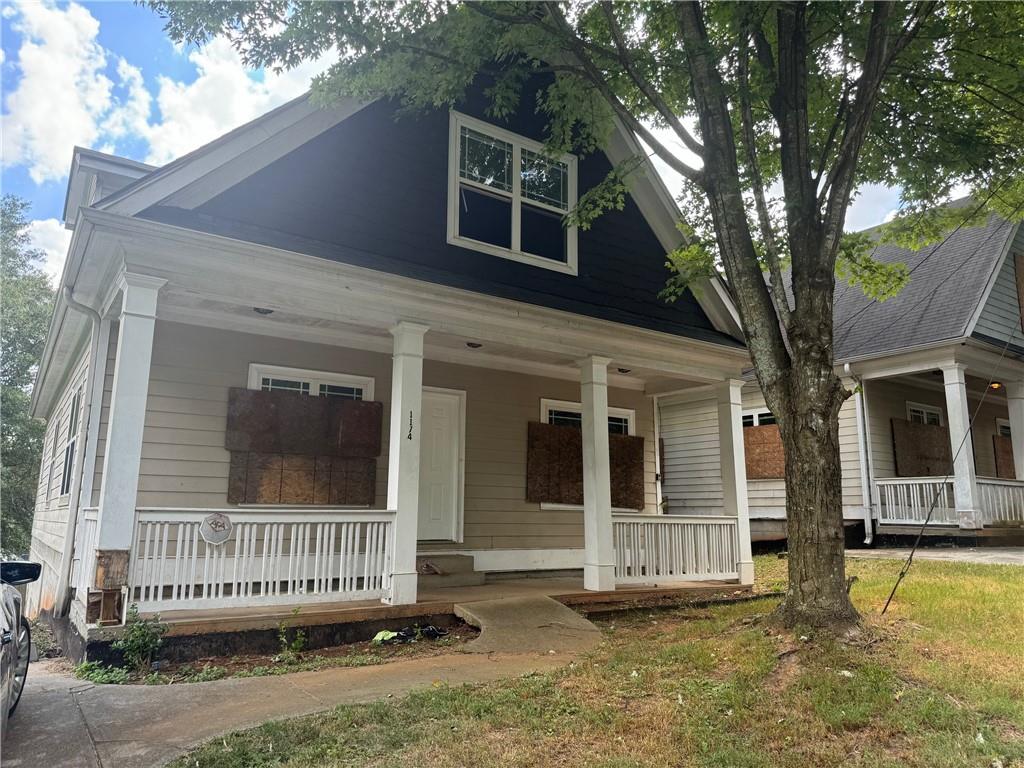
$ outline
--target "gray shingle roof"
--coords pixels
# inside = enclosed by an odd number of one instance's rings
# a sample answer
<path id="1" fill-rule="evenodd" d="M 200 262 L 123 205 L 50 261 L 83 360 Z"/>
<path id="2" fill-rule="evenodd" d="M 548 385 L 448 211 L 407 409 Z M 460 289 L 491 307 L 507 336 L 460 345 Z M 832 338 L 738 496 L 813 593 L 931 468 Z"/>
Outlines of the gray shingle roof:
<path id="1" fill-rule="evenodd" d="M 837 279 L 834 304 L 835 361 L 898 350 L 964 336 L 970 321 L 983 298 L 985 290 L 1018 225 L 992 216 L 985 225 L 961 228 L 944 241 L 915 251 L 888 244 L 876 247 L 872 254 L 875 259 L 888 263 L 903 262 L 913 271 L 908 285 L 895 297 L 883 302 L 872 302 L 860 288 Z"/>

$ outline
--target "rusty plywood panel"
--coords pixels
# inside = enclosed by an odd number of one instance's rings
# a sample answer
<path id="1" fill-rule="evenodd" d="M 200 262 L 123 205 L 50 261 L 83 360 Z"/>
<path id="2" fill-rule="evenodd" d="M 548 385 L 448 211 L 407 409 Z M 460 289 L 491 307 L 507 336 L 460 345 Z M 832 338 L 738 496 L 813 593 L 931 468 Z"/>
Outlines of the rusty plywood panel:
<path id="1" fill-rule="evenodd" d="M 996 474 L 997 478 L 1010 479 L 1016 479 L 1014 457 L 1011 438 L 996 434 L 993 437 L 993 446 L 995 458 Z"/>
<path id="2" fill-rule="evenodd" d="M 628 509 L 642 509 L 645 503 L 644 482 L 644 438 L 638 436 L 610 435 L 611 502 L 613 507 Z"/>

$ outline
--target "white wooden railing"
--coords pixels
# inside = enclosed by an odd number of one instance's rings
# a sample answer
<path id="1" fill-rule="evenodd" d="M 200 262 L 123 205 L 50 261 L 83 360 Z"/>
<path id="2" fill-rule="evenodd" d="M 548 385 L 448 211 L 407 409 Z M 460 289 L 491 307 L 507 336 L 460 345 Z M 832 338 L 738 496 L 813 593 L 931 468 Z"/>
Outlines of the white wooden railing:
<path id="1" fill-rule="evenodd" d="M 148 611 L 353 600 L 380 598 L 390 595 L 394 511 L 281 509 L 254 511 L 234 509 L 164 509 L 146 508 L 138 510 L 129 574 L 130 600 L 138 604 L 140 611 Z M 229 538 L 222 544 L 209 544 L 199 529 L 205 517 L 217 512 L 227 515 L 232 523 Z"/>
<path id="2" fill-rule="evenodd" d="M 991 525 L 999 523 L 1013 522 L 1020 523 L 1024 522 L 1024 482 L 1017 480 L 1011 480 L 983 477 L 979 477 L 977 481 L 980 510 L 980 523 L 984 525 Z"/>
<path id="3" fill-rule="evenodd" d="M 680 581 L 738 578 L 737 563 L 739 559 L 736 517 L 624 514 L 613 514 L 613 542 L 615 550 L 615 574 L 617 583 L 660 583 Z"/>
<path id="4" fill-rule="evenodd" d="M 71 579 L 70 583 L 76 590 L 76 595 L 84 601 L 86 595 L 94 582 L 98 528 L 98 507 L 83 507 L 79 513 L 79 518 L 76 528 L 72 564 Z"/>
<path id="5" fill-rule="evenodd" d="M 879 522 L 885 524 L 920 524 L 925 521 L 934 501 L 934 506 L 929 521 L 929 525 L 959 525 L 955 504 L 952 479 L 946 480 L 940 477 L 900 477 L 880 479 L 876 481 L 877 495 L 879 502 Z"/>

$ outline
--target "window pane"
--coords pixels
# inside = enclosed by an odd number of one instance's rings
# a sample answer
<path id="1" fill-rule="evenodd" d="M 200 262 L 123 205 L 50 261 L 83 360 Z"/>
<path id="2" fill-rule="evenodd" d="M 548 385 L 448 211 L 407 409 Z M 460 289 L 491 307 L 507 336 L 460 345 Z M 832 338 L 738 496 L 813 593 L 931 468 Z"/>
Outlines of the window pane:
<path id="1" fill-rule="evenodd" d="M 940 417 L 938 413 L 929 411 L 930 412 L 926 412 L 926 424 L 931 425 L 940 425 Z"/>
<path id="2" fill-rule="evenodd" d="M 560 410 L 550 410 L 548 413 L 548 423 L 553 425 L 568 426 L 579 428 L 582 426 L 582 416 L 579 412 Z"/>
<path id="3" fill-rule="evenodd" d="M 562 224 L 562 215 L 523 203 L 521 210 L 521 248 L 523 252 L 563 263 L 567 262 L 567 252 L 566 243 L 567 233 Z"/>
<path id="4" fill-rule="evenodd" d="M 1005 424 L 999 424 L 998 427 L 999 434 L 1004 437 L 1012 437 L 1010 426 Z"/>
<path id="5" fill-rule="evenodd" d="M 319 384 L 319 396 L 328 396 L 354 400 L 363 400 L 363 392 L 362 388 L 328 384 Z"/>
<path id="6" fill-rule="evenodd" d="M 548 161 L 542 155 L 523 149 L 521 161 L 521 171 L 522 193 L 525 198 L 534 200 L 566 210 L 568 209 L 568 169 L 565 163 Z"/>
<path id="7" fill-rule="evenodd" d="M 71 480 L 73 473 L 73 467 L 75 455 L 75 442 L 71 442 L 66 446 L 64 457 L 64 465 L 62 469 L 62 475 L 60 489 L 60 495 L 64 495 L 70 493 Z"/>
<path id="8" fill-rule="evenodd" d="M 629 435 L 629 420 L 625 417 L 620 417 L 610 416 L 608 420 L 609 424 L 609 433 L 617 435 Z"/>
<path id="9" fill-rule="evenodd" d="M 512 205 L 510 199 L 464 185 L 460 185 L 459 196 L 459 236 L 464 237 L 505 248 L 511 248 L 511 215 Z"/>
<path id="10" fill-rule="evenodd" d="M 291 391 L 309 395 L 310 387 L 309 383 L 304 381 L 292 380 L 269 377 L 262 377 L 261 388 L 264 391 Z"/>
<path id="11" fill-rule="evenodd" d="M 777 424 L 776 419 L 773 414 L 769 412 L 758 414 L 758 421 L 759 425 L 768 425 Z"/>
<path id="12" fill-rule="evenodd" d="M 459 169 L 461 177 L 484 184 L 507 192 L 512 190 L 512 144 L 495 139 L 462 126 L 460 134 L 460 162 Z"/>
<path id="13" fill-rule="evenodd" d="M 754 427 L 754 414 L 747 414 L 742 416 L 742 427 Z"/>

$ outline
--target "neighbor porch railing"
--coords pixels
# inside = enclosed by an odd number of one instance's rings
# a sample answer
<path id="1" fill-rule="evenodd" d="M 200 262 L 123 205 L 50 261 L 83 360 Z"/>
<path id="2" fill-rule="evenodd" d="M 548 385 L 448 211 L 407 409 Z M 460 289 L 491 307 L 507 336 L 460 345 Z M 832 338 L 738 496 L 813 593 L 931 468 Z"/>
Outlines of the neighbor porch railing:
<path id="1" fill-rule="evenodd" d="M 977 481 L 980 510 L 980 524 L 987 525 L 1009 522 L 1024 523 L 1024 481 L 979 477 Z"/>
<path id="2" fill-rule="evenodd" d="M 879 504 L 879 522 L 883 524 L 923 524 L 928 517 L 929 510 L 935 501 L 928 524 L 935 525 L 959 525 L 959 520 L 955 505 L 952 479 L 947 480 L 940 477 L 901 477 L 880 479 L 876 481 L 877 497 Z"/>
<path id="3" fill-rule="evenodd" d="M 202 608 L 358 600 L 387 597 L 390 593 L 394 511 L 279 509 L 254 511 L 235 509 L 165 509 L 145 508 L 138 511 L 129 571 L 129 599 L 144 612 Z M 225 542 L 213 545 L 203 538 L 200 528 L 205 518 L 214 513 L 226 514 L 231 522 L 230 534 Z"/>
<path id="4" fill-rule="evenodd" d="M 617 583 L 659 583 L 678 581 L 738 578 L 737 562 L 739 558 L 736 517 L 728 517 L 625 514 L 613 514 L 613 541 L 615 552 L 615 574 Z"/>
<path id="5" fill-rule="evenodd" d="M 98 507 L 85 507 L 80 510 L 78 523 L 75 532 L 75 536 L 71 575 L 71 584 L 84 602 L 84 597 L 92 586 L 94 579 L 96 556 L 96 547 L 98 532 Z"/>

